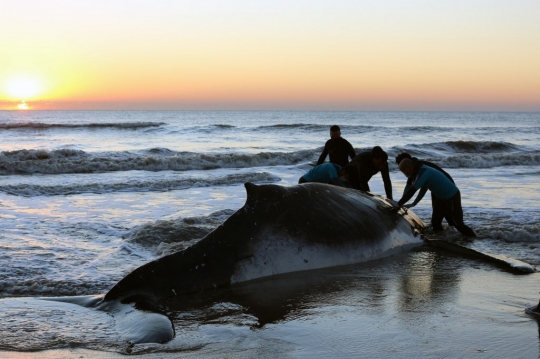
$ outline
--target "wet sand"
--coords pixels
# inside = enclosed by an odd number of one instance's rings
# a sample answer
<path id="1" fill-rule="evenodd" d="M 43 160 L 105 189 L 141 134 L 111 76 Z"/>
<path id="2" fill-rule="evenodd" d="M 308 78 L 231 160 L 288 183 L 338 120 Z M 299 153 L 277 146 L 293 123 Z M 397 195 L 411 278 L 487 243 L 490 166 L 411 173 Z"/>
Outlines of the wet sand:
<path id="1" fill-rule="evenodd" d="M 437 250 L 424 249 L 360 265 L 297 273 L 194 296 L 186 303 L 166 303 L 174 321 L 177 337 L 165 345 L 136 345 L 121 353 L 81 349 L 74 348 L 33 352 L 0 352 L 0 357 L 8 359 L 49 358 L 124 358 L 130 353 L 142 358 L 374 358 L 539 358 L 540 320 L 524 312 L 526 308 L 536 305 L 540 297 L 540 274 L 515 275 L 491 264 Z M 216 315 L 215 303 L 227 308 Z M 181 315 L 187 312 L 192 313 L 188 320 Z M 213 307 L 214 311 L 194 309 Z"/>

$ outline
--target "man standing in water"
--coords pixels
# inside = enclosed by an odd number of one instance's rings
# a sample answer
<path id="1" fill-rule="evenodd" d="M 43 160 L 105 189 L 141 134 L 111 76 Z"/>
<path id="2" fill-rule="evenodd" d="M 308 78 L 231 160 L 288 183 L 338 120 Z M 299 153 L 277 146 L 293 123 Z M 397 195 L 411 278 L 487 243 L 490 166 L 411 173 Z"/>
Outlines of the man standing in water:
<path id="1" fill-rule="evenodd" d="M 371 151 L 363 152 L 357 155 L 348 165 L 343 168 L 344 173 L 346 176 L 351 187 L 363 191 L 370 191 L 368 183 L 372 176 L 380 171 L 384 184 L 385 191 L 387 198 L 392 199 L 392 187 L 389 173 L 389 169 L 387 161 L 388 157 L 387 153 L 379 146 L 375 146 Z"/>
<path id="2" fill-rule="evenodd" d="M 317 162 L 317 165 L 323 164 L 328 154 L 330 158 L 330 162 L 338 165 L 342 167 L 349 163 L 348 156 L 352 159 L 356 156 L 353 146 L 345 139 L 341 137 L 340 127 L 336 125 L 332 125 L 330 129 L 330 140 L 327 141 L 321 154 Z"/>
<path id="3" fill-rule="evenodd" d="M 399 168 L 407 178 L 412 178 L 412 185 L 398 202 L 396 208 L 399 208 L 412 198 L 416 191 L 424 186 L 431 191 L 441 201 L 437 201 L 433 208 L 432 220 L 433 230 L 437 231 L 443 229 L 441 223 L 443 218 L 448 211 L 451 215 L 455 226 L 463 235 L 471 237 L 476 237 L 476 233 L 463 222 L 463 214 L 460 191 L 442 172 L 425 165 L 416 166 L 412 159 L 406 158 L 400 161 Z"/>

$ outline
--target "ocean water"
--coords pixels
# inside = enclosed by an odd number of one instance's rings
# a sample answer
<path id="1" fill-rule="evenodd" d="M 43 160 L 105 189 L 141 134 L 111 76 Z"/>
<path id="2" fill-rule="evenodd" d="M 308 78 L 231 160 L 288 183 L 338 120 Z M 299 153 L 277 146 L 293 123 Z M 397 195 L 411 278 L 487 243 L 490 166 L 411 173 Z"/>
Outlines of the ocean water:
<path id="1" fill-rule="evenodd" d="M 0 350 L 17 352 L 80 348 L 110 353 L 179 353 L 199 357 L 223 355 L 254 357 L 325 357 L 336 352 L 342 357 L 353 357 L 361 351 L 375 355 L 383 350 L 379 345 L 339 344 L 348 333 L 367 336 L 366 328 L 381 328 L 379 339 L 410 340 L 416 330 L 377 323 L 392 318 L 388 313 L 370 316 L 364 311 L 376 311 L 389 299 L 394 306 L 403 301 L 393 290 L 391 295 L 383 289 L 396 286 L 403 273 L 380 274 L 381 267 L 400 272 L 400 264 L 412 262 L 421 279 L 436 257 L 446 300 L 465 286 L 497 279 L 514 298 L 502 322 L 523 325 L 533 320 L 518 312 L 538 300 L 538 277 L 494 274 L 491 266 L 452 256 L 446 260 L 442 254 L 428 249 L 356 267 L 285 279 L 246 286 L 249 293 L 265 292 L 270 288 L 283 295 L 257 313 L 271 317 L 263 326 L 247 307 L 255 307 L 216 295 L 198 312 L 191 311 L 190 319 L 185 319 L 185 308 L 172 309 L 177 337 L 167 346 L 125 346 L 121 339 L 114 340 L 106 321 L 99 318 L 91 331 L 72 318 L 78 316 L 93 324 L 90 314 L 33 304 L 21 305 L 20 298 L 94 296 L 106 293 L 117 281 L 142 264 L 184 248 L 198 241 L 245 203 L 244 182 L 294 185 L 317 159 L 329 134 L 329 125 L 340 124 L 342 136 L 352 143 L 357 153 L 379 145 L 388 152 L 394 199 L 400 199 L 406 181 L 393 160 L 402 150 L 440 165 L 452 175 L 462 194 L 465 222 L 477 231 L 478 239 L 466 240 L 452 228 L 432 236 L 467 245 L 478 250 L 510 256 L 540 267 L 540 113 L 395 112 L 181 111 L 0 111 L 0 303 L 2 328 Z M 480 304 L 489 289 L 473 297 L 460 296 L 445 310 L 467 315 L 497 303 Z M 387 351 L 388 357 L 415 357 L 414 347 L 396 345 Z M 432 209 L 428 195 L 413 211 L 428 223 Z M 423 345 L 430 358 L 450 350 L 451 342 L 445 346 Z M 319 332 L 311 338 L 304 337 L 315 324 L 322 331 L 334 330 L 334 343 Z M 371 191 L 384 194 L 380 174 L 370 180 Z M 525 353 L 538 355 L 538 329 L 530 336 L 536 341 Z M 422 333 L 428 343 L 449 335 L 440 330 L 439 335 Z M 431 305 L 424 307 L 439 310 L 435 289 L 430 287 Z M 480 350 L 497 350 L 511 333 L 500 332 L 500 343 Z M 456 321 L 448 330 L 458 333 L 463 321 Z M 411 320 L 434 326 L 424 315 Z M 360 284 L 371 280 L 378 282 L 368 290 Z M 369 324 L 355 332 L 355 320 Z M 456 304 L 465 298 L 470 302 L 465 308 Z M 281 314 L 267 314 L 290 304 Z M 329 341 L 323 350 L 318 344 L 322 339 Z M 49 317 L 53 324 L 46 324 L 38 318 Z M 458 271 L 463 280 L 450 280 Z M 317 295 L 305 294 L 318 287 Z M 351 297 L 355 304 L 351 314 Z"/>

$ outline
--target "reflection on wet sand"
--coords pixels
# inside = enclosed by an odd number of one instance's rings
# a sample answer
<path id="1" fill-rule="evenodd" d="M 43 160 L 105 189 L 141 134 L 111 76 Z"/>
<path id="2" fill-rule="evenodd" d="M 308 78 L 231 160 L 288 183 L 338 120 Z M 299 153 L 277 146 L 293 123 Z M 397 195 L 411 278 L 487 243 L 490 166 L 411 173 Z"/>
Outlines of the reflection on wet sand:
<path id="1" fill-rule="evenodd" d="M 223 289 L 212 290 L 167 300 L 160 303 L 165 310 L 172 313 L 173 322 L 180 326 L 196 322 L 215 322 L 219 317 L 224 321 L 233 321 L 246 315 L 253 316 L 253 326 L 262 327 L 267 324 L 309 315 L 310 310 L 326 306 L 346 304 L 369 315 L 381 315 L 388 311 L 388 306 L 396 305 L 399 313 L 413 313 L 418 311 L 421 306 L 425 312 L 427 306 L 433 311 L 443 311 L 447 303 L 455 301 L 459 288 L 460 276 L 459 271 L 448 257 L 430 249 L 425 249 L 420 251 L 405 253 L 384 259 L 356 265 L 292 273 L 249 282 Z M 229 303 L 216 307 L 217 303 Z"/>
<path id="2" fill-rule="evenodd" d="M 459 292 L 460 272 L 457 268 L 452 269 L 452 259 L 445 254 L 430 250 L 428 251 L 420 251 L 404 259 L 403 271 L 399 277 L 399 289 L 397 292 L 400 297 L 397 301 L 400 312 L 417 312 L 420 306 L 424 312 L 426 306 L 431 307 L 433 311 L 441 310 L 450 301 L 454 301 Z"/>

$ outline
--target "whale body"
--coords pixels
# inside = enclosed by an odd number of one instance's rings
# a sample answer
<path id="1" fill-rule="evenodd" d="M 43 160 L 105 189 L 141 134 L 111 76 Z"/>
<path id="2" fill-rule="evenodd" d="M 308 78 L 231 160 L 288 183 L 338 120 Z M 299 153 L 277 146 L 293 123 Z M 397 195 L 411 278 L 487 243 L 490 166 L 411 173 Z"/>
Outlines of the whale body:
<path id="1" fill-rule="evenodd" d="M 160 299 L 284 273 L 357 263 L 384 257 L 423 243 L 420 234 L 426 225 L 411 211 L 401 210 L 391 210 L 392 206 L 382 197 L 348 188 L 316 183 L 309 183 L 288 187 L 276 185 L 257 185 L 246 182 L 247 199 L 245 204 L 212 232 L 195 244 L 179 252 L 159 258 L 136 269 L 121 280 L 105 295 L 104 301 L 116 300 L 153 302 Z"/>

